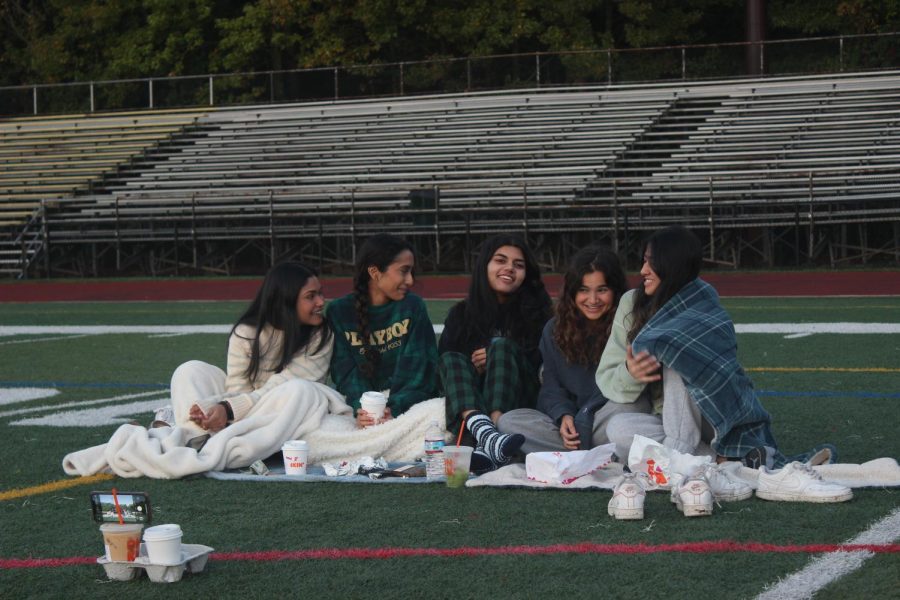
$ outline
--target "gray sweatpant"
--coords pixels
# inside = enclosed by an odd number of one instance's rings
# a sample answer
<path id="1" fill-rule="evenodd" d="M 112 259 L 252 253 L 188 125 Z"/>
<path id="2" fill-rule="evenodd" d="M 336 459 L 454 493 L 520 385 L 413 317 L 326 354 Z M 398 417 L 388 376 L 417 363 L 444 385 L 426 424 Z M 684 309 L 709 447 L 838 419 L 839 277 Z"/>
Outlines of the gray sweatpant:
<path id="1" fill-rule="evenodd" d="M 522 433 L 526 439 L 522 447 L 522 453 L 541 452 L 566 451 L 558 426 L 549 415 L 534 409 L 516 409 L 505 413 L 499 418 L 498 429 L 503 433 L 511 434 Z M 637 402 L 625 404 L 609 401 L 594 414 L 592 441 L 593 446 L 609 443 L 610 439 L 607 436 L 607 425 L 612 417 L 629 413 L 649 413 L 651 409 L 650 401 L 641 397 Z"/>
<path id="2" fill-rule="evenodd" d="M 668 367 L 663 367 L 663 400 L 662 415 L 630 413 L 618 414 L 611 418 L 607 426 L 607 434 L 611 442 L 616 443 L 616 453 L 623 463 L 627 463 L 628 454 L 635 435 L 641 435 L 661 443 L 665 446 L 680 452 L 700 456 L 716 456 L 709 445 L 714 435 L 712 427 L 703 419 L 697 406 L 688 394 L 680 375 Z"/>

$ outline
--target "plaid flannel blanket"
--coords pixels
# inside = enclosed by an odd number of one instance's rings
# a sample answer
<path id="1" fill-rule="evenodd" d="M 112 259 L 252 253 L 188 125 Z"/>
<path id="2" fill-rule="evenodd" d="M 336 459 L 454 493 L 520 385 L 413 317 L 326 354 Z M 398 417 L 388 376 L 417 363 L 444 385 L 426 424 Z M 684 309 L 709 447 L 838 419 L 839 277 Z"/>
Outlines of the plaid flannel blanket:
<path id="1" fill-rule="evenodd" d="M 711 447 L 722 457 L 740 458 L 755 447 L 766 446 L 775 450 L 777 446 L 771 431 L 771 418 L 759 401 L 749 377 L 738 363 L 736 337 L 733 323 L 719 301 L 718 295 L 712 286 L 698 278 L 685 286 L 652 317 L 636 337 L 632 345 L 635 353 L 646 350 L 662 363 L 678 372 L 681 376 L 691 397 L 697 404 L 703 417 L 713 426 L 716 434 Z M 775 465 L 780 466 L 788 459 L 776 451 Z"/>

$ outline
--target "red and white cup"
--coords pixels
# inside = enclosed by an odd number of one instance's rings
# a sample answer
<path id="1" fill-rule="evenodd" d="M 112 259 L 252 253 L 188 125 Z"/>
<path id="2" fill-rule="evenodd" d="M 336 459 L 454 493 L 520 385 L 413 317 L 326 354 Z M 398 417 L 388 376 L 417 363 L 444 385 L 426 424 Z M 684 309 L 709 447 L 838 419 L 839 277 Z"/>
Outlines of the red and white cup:
<path id="1" fill-rule="evenodd" d="M 301 440 L 289 440 L 283 444 L 282 449 L 285 473 L 287 475 L 304 475 L 307 473 L 308 453 L 308 442 Z"/>

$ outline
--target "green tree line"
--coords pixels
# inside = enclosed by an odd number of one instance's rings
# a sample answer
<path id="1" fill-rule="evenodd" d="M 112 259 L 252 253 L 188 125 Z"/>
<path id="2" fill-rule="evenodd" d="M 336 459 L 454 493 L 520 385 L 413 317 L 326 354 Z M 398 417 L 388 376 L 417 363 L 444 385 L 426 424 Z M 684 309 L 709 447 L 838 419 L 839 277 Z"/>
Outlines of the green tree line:
<path id="1" fill-rule="evenodd" d="M 578 51 L 745 42 L 746 0 L 0 0 L 0 86 L 274 71 L 323 68 L 320 72 L 271 76 L 237 76 L 216 78 L 216 104 L 477 89 L 540 84 L 667 79 L 682 77 L 682 54 L 676 51 L 616 52 L 610 57 Z M 900 31 L 900 0 L 767 0 L 765 29 L 767 40 Z M 896 37 L 850 41 L 839 53 L 834 41 L 767 48 L 766 69 L 770 74 L 895 66 L 898 62 Z M 96 89 L 96 109 L 205 104 L 211 91 L 203 80 L 160 81 L 152 91 L 145 83 L 107 84 Z M 84 88 L 42 89 L 37 100 L 28 90 L 0 93 L 0 114 L 31 112 L 33 103 L 42 112 L 91 109 Z M 690 49 L 688 78 L 727 77 L 744 74 L 744 47 Z M 533 57 L 453 61 L 449 59 L 538 52 L 563 53 L 541 58 L 536 68 Z M 396 67 L 378 66 L 413 61 L 433 61 Z M 332 74 L 323 67 L 344 67 Z"/>
<path id="2" fill-rule="evenodd" d="M 0 43 L 0 83 L 5 85 L 303 68 L 540 51 L 557 51 L 599 48 L 630 48 L 682 44 L 734 42 L 744 40 L 745 0 L 251 0 L 0 0 L 0 23 L 4 31 Z M 769 0 L 767 8 L 768 38 L 896 31 L 900 17 L 900 0 Z"/>

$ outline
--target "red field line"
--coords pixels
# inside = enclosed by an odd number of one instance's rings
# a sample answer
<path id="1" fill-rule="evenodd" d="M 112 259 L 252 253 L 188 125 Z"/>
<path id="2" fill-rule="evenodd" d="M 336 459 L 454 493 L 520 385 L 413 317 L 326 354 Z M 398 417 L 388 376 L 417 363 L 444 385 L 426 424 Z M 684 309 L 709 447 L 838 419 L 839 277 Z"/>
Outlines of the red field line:
<path id="1" fill-rule="evenodd" d="M 223 552 L 210 554 L 210 560 L 233 562 L 267 562 L 297 560 L 379 560 L 397 558 L 424 557 L 454 558 L 484 556 L 580 554 L 627 555 L 670 553 L 693 554 L 750 553 L 764 554 L 769 553 L 809 554 L 864 551 L 879 554 L 900 554 L 900 544 L 823 544 L 787 545 L 723 540 L 719 541 L 661 544 L 601 544 L 593 543 L 559 544 L 544 546 L 461 547 L 457 548 L 339 548 L 286 551 L 242 552 Z M 0 559 L 0 569 L 39 568 L 60 567 L 96 563 L 96 557 Z"/>
<path id="2" fill-rule="evenodd" d="M 246 301 L 252 299 L 261 279 L 170 279 L 103 281 L 39 281 L 11 282 L 0 284 L 0 302 L 97 301 L 173 301 L 186 300 L 209 301 L 229 300 Z M 701 276 L 713 285 L 723 297 L 746 296 L 893 296 L 900 295 L 900 271 L 803 271 L 789 272 L 707 273 Z M 417 279 L 414 291 L 426 299 L 444 299 L 465 297 L 470 279 L 466 276 L 426 276 Z M 351 292 L 351 280 L 347 278 L 323 278 L 327 298 L 335 298 Z M 561 284 L 561 275 L 550 274 L 544 278 L 551 295 L 556 295 Z"/>

